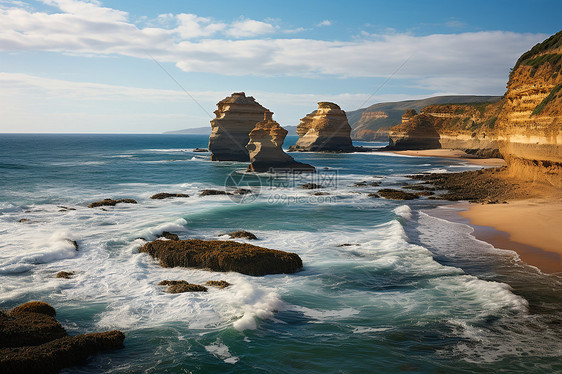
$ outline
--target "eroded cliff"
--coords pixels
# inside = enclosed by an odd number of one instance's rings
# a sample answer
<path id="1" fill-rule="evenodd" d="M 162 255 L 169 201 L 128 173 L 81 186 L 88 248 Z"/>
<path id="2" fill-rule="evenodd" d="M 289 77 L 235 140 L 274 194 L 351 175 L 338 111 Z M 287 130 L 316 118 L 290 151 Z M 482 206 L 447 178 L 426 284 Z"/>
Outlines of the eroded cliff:
<path id="1" fill-rule="evenodd" d="M 515 177 L 536 181 L 547 182 L 557 187 L 562 187 L 562 30 L 534 47 L 519 58 L 510 75 L 504 99 L 504 104 L 497 121 L 500 150 L 507 162 L 509 172 Z"/>
<path id="2" fill-rule="evenodd" d="M 318 109 L 301 119 L 300 123 L 297 127 L 297 132 L 299 139 L 295 145 L 290 147 L 290 151 L 336 152 L 352 152 L 355 150 L 350 136 L 351 128 L 348 122 L 345 112 L 336 104 L 328 102 L 318 102 Z"/>

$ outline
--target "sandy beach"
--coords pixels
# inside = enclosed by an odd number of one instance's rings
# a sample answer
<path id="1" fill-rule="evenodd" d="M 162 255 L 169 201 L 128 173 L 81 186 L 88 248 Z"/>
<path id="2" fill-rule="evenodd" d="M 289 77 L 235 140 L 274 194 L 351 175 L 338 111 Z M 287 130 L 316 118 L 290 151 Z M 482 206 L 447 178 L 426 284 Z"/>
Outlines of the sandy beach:
<path id="1" fill-rule="evenodd" d="M 506 162 L 502 159 L 498 158 L 489 158 L 483 159 L 467 153 L 463 151 L 459 150 L 451 149 L 430 149 L 426 150 L 416 150 L 394 151 L 386 151 L 388 152 L 402 155 L 422 157 L 433 157 L 450 158 L 461 159 L 466 161 L 470 163 L 484 166 L 493 167 L 505 166 Z"/>
<path id="2" fill-rule="evenodd" d="M 470 204 L 467 211 L 461 212 L 460 215 L 469 219 L 472 225 L 492 227 L 497 230 L 506 234 L 476 229 L 475 236 L 490 243 L 498 248 L 515 250 L 523 261 L 538 268 L 547 273 L 562 272 L 562 198 L 553 197 L 511 201 L 507 204 Z"/>

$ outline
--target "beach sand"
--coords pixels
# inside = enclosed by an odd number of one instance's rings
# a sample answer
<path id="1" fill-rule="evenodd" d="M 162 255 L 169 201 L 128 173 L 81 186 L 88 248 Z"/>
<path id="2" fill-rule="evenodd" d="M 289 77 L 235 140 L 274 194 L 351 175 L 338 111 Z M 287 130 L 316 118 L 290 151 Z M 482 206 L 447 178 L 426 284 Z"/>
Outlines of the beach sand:
<path id="1" fill-rule="evenodd" d="M 423 157 L 433 157 L 450 158 L 461 159 L 471 163 L 484 166 L 495 167 L 505 166 L 506 164 L 504 160 L 499 158 L 489 158 L 485 159 L 479 158 L 475 156 L 460 150 L 450 149 L 430 149 L 428 150 L 416 150 L 394 151 L 385 151 L 388 152 L 403 155 Z"/>
<path id="2" fill-rule="evenodd" d="M 548 196 L 550 197 L 511 201 L 507 204 L 470 204 L 467 211 L 459 212 L 460 215 L 469 219 L 472 225 L 492 227 L 498 231 L 475 227 L 475 236 L 479 239 L 486 241 L 498 248 L 515 250 L 519 255 L 522 261 L 537 267 L 542 271 L 548 273 L 562 272 L 562 197 Z"/>

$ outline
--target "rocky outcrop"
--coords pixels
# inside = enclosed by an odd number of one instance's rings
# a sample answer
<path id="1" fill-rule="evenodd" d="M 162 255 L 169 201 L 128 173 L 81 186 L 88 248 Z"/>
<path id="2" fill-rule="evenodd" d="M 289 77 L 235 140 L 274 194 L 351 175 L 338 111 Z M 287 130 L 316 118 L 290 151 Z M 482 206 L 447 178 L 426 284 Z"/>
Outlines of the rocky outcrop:
<path id="1" fill-rule="evenodd" d="M 215 288 L 223 289 L 230 286 L 231 285 L 229 282 L 222 280 L 217 281 L 213 280 L 210 280 L 205 283 L 206 286 L 217 287 Z"/>
<path id="2" fill-rule="evenodd" d="M 257 123 L 250 133 L 249 141 L 246 147 L 248 149 L 250 157 L 250 164 L 247 171 L 260 172 L 269 172 L 292 170 L 297 171 L 312 172 L 315 170 L 313 166 L 297 162 L 289 155 L 283 151 L 282 146 L 285 138 L 287 134 L 287 130 L 283 129 L 279 124 L 272 119 L 272 112 L 266 110 L 263 120 Z"/>
<path id="3" fill-rule="evenodd" d="M 512 176 L 528 180 L 546 182 L 562 189 L 562 31 L 560 31 L 521 56 L 510 74 L 502 110 L 497 120 L 498 134 L 501 138 L 500 149 L 508 164 L 508 171 Z"/>
<path id="4" fill-rule="evenodd" d="M 250 232 L 246 231 L 235 231 L 227 234 L 231 239 L 236 238 L 244 238 L 250 240 L 256 240 L 258 239 L 256 235 Z"/>
<path id="5" fill-rule="evenodd" d="M 409 149 L 427 149 L 440 148 L 439 135 L 435 128 L 431 117 L 426 115 L 419 115 L 413 110 L 407 110 L 402 118 L 402 123 L 391 128 L 389 136 L 389 148 L 398 150 Z"/>
<path id="6" fill-rule="evenodd" d="M 100 350 L 122 348 L 125 335 L 119 331 L 81 335 L 70 337 L 59 322 L 54 318 L 56 314 L 55 309 L 45 302 L 30 302 L 15 308 L 7 314 L 0 311 L 0 373 L 57 373 L 63 368 L 72 366 L 82 363 L 90 356 L 95 354 Z"/>
<path id="7" fill-rule="evenodd" d="M 88 205 L 88 208 L 91 208 L 103 206 L 114 206 L 117 204 L 122 203 L 137 204 L 137 201 L 136 201 L 132 199 L 122 199 L 118 200 L 110 199 L 104 199 L 104 200 L 93 202 Z"/>
<path id="8" fill-rule="evenodd" d="M 420 197 L 415 194 L 395 189 L 381 189 L 377 191 L 379 195 L 383 197 L 383 198 L 397 200 L 413 200 L 418 198 Z M 379 197 L 377 196 L 371 196 L 374 197 Z"/>
<path id="9" fill-rule="evenodd" d="M 183 280 L 164 280 L 160 282 L 159 281 L 158 285 L 167 286 L 167 292 L 172 294 L 190 292 L 208 292 L 207 288 L 201 285 L 188 283 L 187 281 Z"/>
<path id="10" fill-rule="evenodd" d="M 176 193 L 159 193 L 154 195 L 153 196 L 152 194 L 151 199 L 156 199 L 158 200 L 172 198 L 186 198 L 190 196 L 188 194 Z"/>
<path id="11" fill-rule="evenodd" d="M 290 147 L 289 151 L 335 152 L 353 152 L 355 149 L 352 144 L 350 135 L 351 129 L 344 111 L 336 104 L 329 102 L 318 102 L 318 109 L 301 119 L 301 123 L 297 127 L 297 132 L 299 139 L 295 145 Z"/>
<path id="12" fill-rule="evenodd" d="M 233 271 L 249 275 L 259 276 L 268 274 L 293 273 L 302 268 L 302 261 L 297 254 L 276 250 L 269 249 L 249 244 L 232 241 L 206 240 L 190 239 L 192 240 L 168 241 L 157 240 L 146 244 L 140 248 L 140 252 L 144 252 L 159 260 L 162 267 L 186 267 L 208 269 L 215 271 Z"/>
<path id="13" fill-rule="evenodd" d="M 216 116 L 211 122 L 212 131 L 209 140 L 209 149 L 212 153 L 211 158 L 214 161 L 249 161 L 249 155 L 246 146 L 249 141 L 249 135 L 259 121 L 263 121 L 264 113 L 267 109 L 256 102 L 254 98 L 250 96 L 246 97 L 245 92 L 234 93 L 217 103 L 218 109 L 214 112 Z"/>

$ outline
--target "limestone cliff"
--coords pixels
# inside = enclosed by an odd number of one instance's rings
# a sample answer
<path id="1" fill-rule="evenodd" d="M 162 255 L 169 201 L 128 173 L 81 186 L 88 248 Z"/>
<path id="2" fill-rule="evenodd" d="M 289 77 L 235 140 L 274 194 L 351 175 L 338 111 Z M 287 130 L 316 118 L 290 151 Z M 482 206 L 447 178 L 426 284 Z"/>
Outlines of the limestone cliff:
<path id="1" fill-rule="evenodd" d="M 249 134 L 258 122 L 262 120 L 267 109 L 256 102 L 254 98 L 250 96 L 246 97 L 245 92 L 233 93 L 233 94 L 217 103 L 217 110 L 214 112 L 216 116 L 211 122 L 212 131 L 209 140 L 209 149 L 212 153 L 211 158 L 214 161 L 249 161 L 249 156 L 246 147 L 249 140 Z"/>
<path id="2" fill-rule="evenodd" d="M 508 170 L 515 176 L 526 179 L 547 182 L 557 187 L 562 187 L 562 31 L 560 31 L 521 56 L 512 70 L 507 85 L 507 90 L 504 97 L 505 102 L 497 121 L 498 133 L 500 137 L 500 149 L 508 164 Z"/>
<path id="3" fill-rule="evenodd" d="M 439 135 L 434 126 L 431 116 L 423 114 L 418 115 L 415 110 L 410 109 L 406 111 L 402 117 L 402 123 L 390 129 L 389 138 L 389 147 L 393 149 L 423 149 L 440 148 L 439 139 Z"/>
<path id="4" fill-rule="evenodd" d="M 283 129 L 279 124 L 272 119 L 272 112 L 265 111 L 263 121 L 257 123 L 249 135 L 249 142 L 246 147 L 249 153 L 251 163 L 248 167 L 248 171 L 260 172 L 275 171 L 284 171 L 289 170 L 313 172 L 315 170 L 313 166 L 297 162 L 289 155 L 283 151 L 282 146 L 285 138 L 287 134 L 287 130 Z"/>
<path id="5" fill-rule="evenodd" d="M 420 149 L 445 148 L 458 149 L 482 157 L 501 157 L 497 141 L 497 132 L 495 128 L 495 123 L 504 102 L 500 101 L 495 103 L 480 103 L 458 104 L 430 105 L 422 109 L 421 114 L 415 116 L 414 112 L 406 113 L 403 118 L 402 124 L 391 128 L 389 143 L 391 147 L 402 149 Z"/>
<path id="6" fill-rule="evenodd" d="M 297 132 L 299 139 L 295 145 L 290 147 L 290 151 L 336 152 L 353 152 L 355 149 L 352 143 L 350 135 L 351 129 L 344 111 L 336 104 L 328 102 L 318 102 L 318 109 L 301 119 L 300 123 L 297 127 Z"/>

